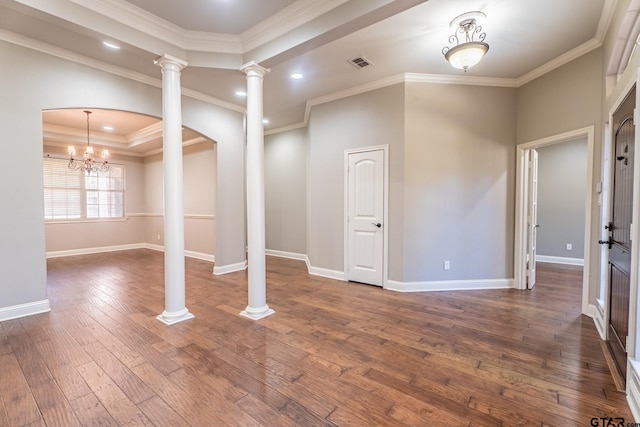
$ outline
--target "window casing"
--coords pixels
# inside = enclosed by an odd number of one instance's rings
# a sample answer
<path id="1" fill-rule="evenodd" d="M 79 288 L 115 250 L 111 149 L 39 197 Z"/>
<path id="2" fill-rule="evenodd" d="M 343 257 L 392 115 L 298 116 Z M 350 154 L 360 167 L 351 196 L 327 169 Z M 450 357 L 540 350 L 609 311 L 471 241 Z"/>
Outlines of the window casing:
<path id="1" fill-rule="evenodd" d="M 111 164 L 108 172 L 93 172 L 88 175 L 82 170 L 73 171 L 68 169 L 68 161 L 49 157 L 43 159 L 44 193 L 44 220 L 64 220 L 103 219 L 124 218 L 125 183 L 124 179 L 125 175 L 124 166 Z"/>

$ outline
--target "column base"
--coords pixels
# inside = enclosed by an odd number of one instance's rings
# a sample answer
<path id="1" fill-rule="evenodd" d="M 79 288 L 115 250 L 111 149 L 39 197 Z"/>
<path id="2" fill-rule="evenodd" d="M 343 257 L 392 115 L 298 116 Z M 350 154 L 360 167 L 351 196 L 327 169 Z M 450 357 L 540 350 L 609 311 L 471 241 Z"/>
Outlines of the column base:
<path id="1" fill-rule="evenodd" d="M 275 313 L 275 311 L 269 308 L 267 304 L 264 307 L 256 309 L 248 306 L 245 310 L 240 313 L 241 316 L 254 320 L 259 320 Z"/>
<path id="2" fill-rule="evenodd" d="M 157 316 L 156 319 L 167 325 L 172 325 L 184 321 L 191 319 L 195 317 L 192 313 L 189 312 L 187 308 L 177 312 L 168 312 L 165 310 L 162 314 Z"/>

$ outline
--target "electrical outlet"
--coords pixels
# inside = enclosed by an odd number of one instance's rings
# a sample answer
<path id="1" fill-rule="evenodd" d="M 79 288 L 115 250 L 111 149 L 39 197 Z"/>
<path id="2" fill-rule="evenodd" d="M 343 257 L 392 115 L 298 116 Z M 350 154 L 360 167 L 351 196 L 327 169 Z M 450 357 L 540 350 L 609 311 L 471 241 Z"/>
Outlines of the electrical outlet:
<path id="1" fill-rule="evenodd" d="M 444 270 L 449 270 L 450 268 L 450 261 L 446 260 L 445 259 L 443 266 Z"/>
<path id="2" fill-rule="evenodd" d="M 566 249 L 567 251 L 571 251 L 572 249 L 572 245 L 571 243 L 567 243 L 566 245 Z"/>
<path id="3" fill-rule="evenodd" d="M 157 240 L 160 240 L 161 239 L 161 235 L 159 233 L 157 236 Z"/>

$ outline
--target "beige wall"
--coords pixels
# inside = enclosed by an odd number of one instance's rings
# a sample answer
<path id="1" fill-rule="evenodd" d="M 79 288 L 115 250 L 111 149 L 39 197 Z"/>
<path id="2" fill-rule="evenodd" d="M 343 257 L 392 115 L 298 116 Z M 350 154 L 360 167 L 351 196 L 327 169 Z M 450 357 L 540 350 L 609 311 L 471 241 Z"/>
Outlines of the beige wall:
<path id="1" fill-rule="evenodd" d="M 512 279 L 515 157 L 515 125 L 516 89 L 472 86 L 408 83 L 406 87 L 404 166 L 404 263 L 403 278 L 404 282 L 443 280 Z M 445 260 L 450 261 L 451 270 L 446 271 L 442 268 Z"/>
<path id="2" fill-rule="evenodd" d="M 111 162 L 125 165 L 125 198 L 126 220 L 68 222 L 46 222 L 46 244 L 47 252 L 74 250 L 87 250 L 104 247 L 141 244 L 164 245 L 163 217 L 163 184 L 162 153 L 143 158 L 113 155 Z M 183 151 L 184 175 L 185 231 L 185 250 L 212 256 L 215 250 L 215 223 L 216 159 L 215 144 L 209 141 L 185 147 Z M 64 155 L 64 149 L 45 146 L 45 153 L 51 153 L 58 156 Z"/>
<path id="3" fill-rule="evenodd" d="M 574 140 L 538 148 L 539 161 L 538 178 L 538 223 L 540 227 L 537 232 L 537 255 L 584 259 L 584 237 L 587 161 L 587 138 L 581 138 Z M 572 249 L 567 251 L 566 244 L 572 244 Z"/>
<path id="4" fill-rule="evenodd" d="M 593 165 L 596 165 L 591 184 L 586 188 L 586 192 L 594 192 L 597 184 L 602 180 L 600 164 L 602 163 L 602 151 L 604 87 L 604 67 L 603 49 L 599 48 L 557 69 L 550 72 L 518 89 L 517 128 L 517 143 L 524 143 L 578 129 L 593 126 L 595 131 Z M 595 298 L 598 294 L 600 249 L 596 239 L 592 239 L 590 250 L 590 293 L 592 297 L 590 303 L 595 303 Z M 593 196 L 591 209 L 592 213 L 590 222 L 591 236 L 599 236 L 601 228 L 600 209 L 597 196 Z"/>
<path id="5" fill-rule="evenodd" d="M 299 254 L 306 254 L 306 201 L 308 149 L 308 130 L 304 128 L 265 137 L 265 215 L 266 229 L 265 236 L 267 249 Z"/>
<path id="6" fill-rule="evenodd" d="M 417 83 L 408 83 L 387 87 L 314 107 L 311 112 L 308 134 L 300 132 L 269 136 L 268 152 L 278 144 L 308 141 L 307 200 L 307 253 L 313 266 L 344 272 L 344 150 L 352 148 L 389 144 L 389 217 L 386 222 L 389 232 L 389 279 L 403 282 L 439 280 L 506 279 L 513 277 L 513 229 L 516 117 L 516 89 Z M 278 226 L 279 217 L 268 217 L 267 229 Z M 267 185 L 267 194 L 276 194 L 275 181 Z M 444 259 L 451 261 L 452 269 L 445 272 L 442 267 Z M 304 224 L 298 221 L 296 227 L 302 230 Z M 276 168 L 276 161 L 266 165 Z"/>
<path id="7" fill-rule="evenodd" d="M 603 98 L 603 49 L 597 49 L 559 68 L 552 71 L 518 89 L 517 116 L 517 143 L 523 143 L 559 134 L 567 131 L 595 125 L 595 134 L 599 143 L 603 129 L 600 121 Z"/>
<path id="8" fill-rule="evenodd" d="M 0 210 L 0 308 L 35 305 L 40 308 L 46 306 L 46 226 L 43 218 L 42 169 L 43 144 L 42 111 L 61 108 L 100 108 L 129 111 L 158 117 L 162 117 L 162 92 L 159 87 L 138 82 L 60 58 L 9 43 L 0 40 L 0 127 L 4 133 L 2 147 L 6 156 L 0 157 L 0 167 L 7 176 L 20 176 L 21 180 L 12 182 L 5 180 L 0 185 L 0 199 L 13 201 Z M 243 114 L 188 97 L 182 97 L 182 120 L 184 125 L 200 133 L 217 144 L 218 172 L 227 180 L 223 185 L 216 181 L 215 228 L 216 262 L 234 265 L 245 261 L 244 185 L 244 149 Z M 158 67 L 157 79 L 161 79 L 161 71 Z M 33 172 L 25 175 L 25 169 Z"/>
<path id="9" fill-rule="evenodd" d="M 143 218 L 134 217 L 126 220 L 88 221 L 73 221 L 69 222 L 57 221 L 46 222 L 46 252 L 64 251 L 91 248 L 137 244 L 143 241 L 145 222 Z M 142 196 L 144 192 L 144 167 L 142 159 L 135 157 L 112 155 L 110 159 L 110 163 L 123 165 L 125 169 L 125 212 L 140 212 L 144 207 L 144 200 Z M 66 157 L 66 150 L 58 147 L 44 146 L 44 153 L 57 157 Z"/>
<path id="10" fill-rule="evenodd" d="M 398 84 L 373 91 L 323 104 L 313 108 L 309 122 L 309 160 L 307 174 L 307 252 L 312 266 L 343 272 L 344 268 L 344 151 L 348 149 L 389 144 L 390 150 L 390 173 L 393 187 L 390 191 L 390 207 L 387 222 L 389 233 L 390 275 L 401 274 L 402 264 L 401 239 L 402 229 L 398 228 L 402 215 L 402 204 L 394 190 L 402 174 L 404 131 L 404 84 Z"/>

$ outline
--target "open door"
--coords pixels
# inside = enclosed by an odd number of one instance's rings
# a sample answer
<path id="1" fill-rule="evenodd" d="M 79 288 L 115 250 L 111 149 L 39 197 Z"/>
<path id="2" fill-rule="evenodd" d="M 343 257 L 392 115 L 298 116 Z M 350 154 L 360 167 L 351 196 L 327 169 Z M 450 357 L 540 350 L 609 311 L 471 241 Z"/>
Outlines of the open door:
<path id="1" fill-rule="evenodd" d="M 527 250 L 526 273 L 527 289 L 532 289 L 536 281 L 536 259 L 537 231 L 539 227 L 537 220 L 538 196 L 538 153 L 536 149 L 531 149 L 526 151 L 526 162 L 528 166 L 528 170 L 527 209 Z"/>

